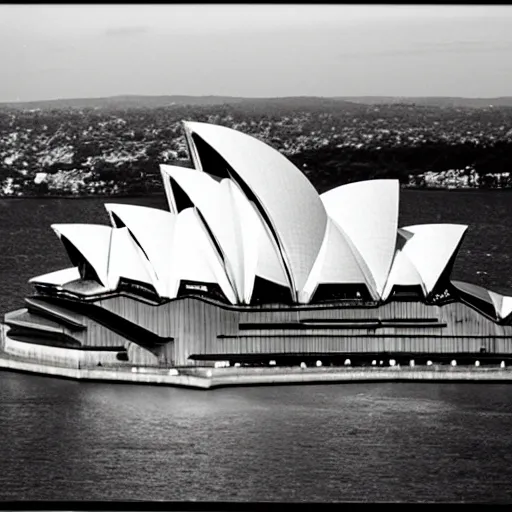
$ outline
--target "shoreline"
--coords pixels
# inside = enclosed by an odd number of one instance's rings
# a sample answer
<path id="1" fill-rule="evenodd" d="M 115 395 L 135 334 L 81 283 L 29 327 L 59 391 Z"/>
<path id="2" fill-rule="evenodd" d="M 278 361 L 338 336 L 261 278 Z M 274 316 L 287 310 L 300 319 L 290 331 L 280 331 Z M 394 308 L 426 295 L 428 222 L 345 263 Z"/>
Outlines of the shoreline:
<path id="1" fill-rule="evenodd" d="M 0 199 L 18 200 L 29 199 L 70 199 L 74 200 L 102 198 L 106 198 L 113 199 L 118 198 L 122 199 L 129 198 L 158 197 L 165 197 L 165 192 L 154 192 L 156 193 L 140 194 L 132 194 L 128 193 L 124 194 L 90 194 L 68 195 L 25 195 L 21 196 L 3 195 L 5 196 L 0 195 Z"/>
<path id="2" fill-rule="evenodd" d="M 56 194 L 48 195 L 24 195 L 20 196 L 6 195 L 0 195 L 0 199 L 17 200 L 29 199 L 33 200 L 38 199 L 70 199 L 74 200 L 89 199 L 103 199 L 107 198 L 112 199 L 140 198 L 149 197 L 165 197 L 165 192 L 155 192 L 144 194 L 131 193 L 119 194 L 90 194 L 68 195 L 60 195 Z M 512 188 L 453 188 L 431 187 L 426 187 L 404 186 L 402 184 L 401 189 L 406 190 L 432 192 L 504 192 L 502 193 L 512 192 Z"/>
<path id="3" fill-rule="evenodd" d="M 198 367 L 170 368 L 126 367 L 76 368 L 49 365 L 18 357 L 12 357 L 5 353 L 0 353 L 0 370 L 13 371 L 82 381 L 173 386 L 197 389 L 212 389 L 224 387 L 267 385 L 284 385 L 363 382 L 512 382 L 512 367 L 508 368 L 462 366 L 454 367 L 441 365 L 408 367 L 339 367 L 303 368 L 295 367 L 246 368 L 216 368 Z"/>

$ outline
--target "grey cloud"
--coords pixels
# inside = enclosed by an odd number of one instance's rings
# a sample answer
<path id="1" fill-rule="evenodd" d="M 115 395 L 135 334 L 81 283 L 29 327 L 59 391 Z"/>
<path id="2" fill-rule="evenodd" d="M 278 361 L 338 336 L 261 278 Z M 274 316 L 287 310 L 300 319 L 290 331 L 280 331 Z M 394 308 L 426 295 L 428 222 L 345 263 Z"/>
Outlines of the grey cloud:
<path id="1" fill-rule="evenodd" d="M 105 35 L 111 37 L 130 36 L 139 35 L 150 32 L 150 28 L 145 26 L 126 26 L 124 27 L 114 27 L 110 28 L 105 31 Z"/>
<path id="2" fill-rule="evenodd" d="M 66 72 L 70 72 L 74 70 L 72 68 L 62 67 L 46 67 L 38 70 L 36 70 L 40 73 L 51 73 Z"/>
<path id="3" fill-rule="evenodd" d="M 341 58 L 381 57 L 407 56 L 437 54 L 446 54 L 451 53 L 460 54 L 483 53 L 488 53 L 512 50 L 512 41 L 508 42 L 490 42 L 468 41 L 454 41 L 452 42 L 446 42 L 419 44 L 411 45 L 406 49 L 401 48 L 378 51 L 373 50 L 352 52 L 344 52 L 337 55 Z"/>

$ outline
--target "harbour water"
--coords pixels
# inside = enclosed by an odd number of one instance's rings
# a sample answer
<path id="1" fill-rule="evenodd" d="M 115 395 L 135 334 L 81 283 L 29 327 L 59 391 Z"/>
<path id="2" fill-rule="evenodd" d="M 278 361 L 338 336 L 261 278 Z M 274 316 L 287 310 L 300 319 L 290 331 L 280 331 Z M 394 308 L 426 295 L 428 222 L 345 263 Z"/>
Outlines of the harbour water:
<path id="1" fill-rule="evenodd" d="M 444 501 L 512 502 L 512 384 L 454 383 L 378 383 L 232 388 L 201 390 L 70 381 L 32 375 L 0 371 L 0 500 L 111 500 L 302 501 Z M 458 222 L 470 225 L 452 276 L 512 294 L 512 195 L 504 192 L 438 192 L 402 191 L 400 226 L 426 222 Z M 30 277 L 68 266 L 67 258 L 49 224 L 64 222 L 108 222 L 102 199 L 72 200 L 58 199 L 0 200 L 0 312 L 23 307 L 23 297 L 31 291 L 27 281 Z M 163 208 L 164 197 L 115 200 Z"/>
<path id="2" fill-rule="evenodd" d="M 416 384 L 396 383 L 230 388 L 206 391 L 160 387 L 85 383 L 0 371 L 0 500 L 89 500 L 324 501 L 512 501 L 512 385 L 493 384 Z"/>

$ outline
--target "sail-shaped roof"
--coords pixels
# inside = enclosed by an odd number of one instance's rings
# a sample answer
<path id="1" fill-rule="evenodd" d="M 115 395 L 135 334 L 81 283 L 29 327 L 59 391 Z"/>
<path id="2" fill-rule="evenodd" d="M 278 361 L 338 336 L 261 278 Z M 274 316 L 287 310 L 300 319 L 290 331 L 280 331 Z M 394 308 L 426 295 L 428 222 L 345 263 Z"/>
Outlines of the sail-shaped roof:
<path id="1" fill-rule="evenodd" d="M 319 284 L 364 284 L 369 288 L 365 275 L 345 236 L 334 221 L 329 218 L 323 243 L 316 261 L 301 295 L 301 302 L 308 303 L 311 299 Z"/>
<path id="2" fill-rule="evenodd" d="M 179 288 L 180 281 L 193 281 L 218 284 L 228 301 L 233 304 L 237 304 L 237 297 L 228 278 L 221 260 L 195 208 L 188 208 L 178 213 L 173 240 L 173 263 L 169 285 L 169 298 L 176 298 Z"/>
<path id="3" fill-rule="evenodd" d="M 114 225 L 119 221 L 128 228 L 133 238 L 141 248 L 144 254 L 149 261 L 149 266 L 145 263 L 146 270 L 152 277 L 153 285 L 161 297 L 169 297 L 167 288 L 172 265 L 172 252 L 173 236 L 176 219 L 176 215 L 161 209 L 126 204 L 108 203 L 104 205 L 109 213 Z"/>
<path id="4" fill-rule="evenodd" d="M 402 227 L 402 230 L 414 235 L 405 243 L 403 250 L 415 267 L 423 280 L 426 294 L 430 293 L 434 288 L 436 284 L 460 245 L 465 232 L 468 226 L 455 224 L 426 224 Z"/>
<path id="5" fill-rule="evenodd" d="M 118 229 L 112 228 L 111 239 L 107 269 L 108 288 L 114 290 L 118 288 L 120 278 L 125 278 L 134 281 L 154 285 L 153 280 L 149 270 L 144 261 L 145 257 L 141 249 L 130 234 L 127 227 Z"/>
<path id="6" fill-rule="evenodd" d="M 512 312 L 512 297 L 502 295 L 492 291 L 489 291 L 489 295 L 491 298 L 495 307 L 497 316 L 501 320 L 507 318 Z"/>
<path id="7" fill-rule="evenodd" d="M 60 285 L 81 273 L 87 283 L 99 282 L 105 290 L 114 290 L 122 277 L 151 285 L 161 298 L 176 298 L 182 282 L 187 281 L 217 285 L 230 303 L 251 304 L 256 279 L 261 278 L 289 289 L 292 301 L 302 303 L 311 302 L 319 285 L 365 284 L 374 300 L 388 300 L 394 286 L 421 286 L 426 297 L 433 292 L 439 280 L 447 275 L 468 226 L 449 224 L 433 224 L 398 227 L 399 185 L 398 180 L 373 180 L 340 186 L 319 196 L 300 170 L 277 151 L 259 140 L 226 127 L 193 122 L 185 124 L 186 137 L 195 169 L 162 164 L 161 172 L 170 211 L 124 204 L 106 204 L 113 227 L 97 225 L 61 224 L 52 226 L 64 243 L 75 268 L 32 278 L 32 282 Z M 512 298 L 490 292 L 486 296 L 502 319 L 512 314 Z M 257 291 L 278 289 L 258 281 Z"/>
<path id="8" fill-rule="evenodd" d="M 229 128 L 204 123 L 189 122 L 185 123 L 189 134 L 189 143 L 193 146 L 192 155 L 196 162 L 200 160 L 202 170 L 208 172 L 207 162 L 203 161 L 194 136 L 197 136 L 212 149 L 227 163 L 229 176 L 244 188 L 245 194 L 249 193 L 275 238 L 281 252 L 294 293 L 298 293 L 304 286 L 315 261 L 323 241 L 327 219 L 326 213 L 315 189 L 299 169 L 294 166 L 290 161 L 276 150 L 255 138 Z M 293 200 L 283 200 L 284 193 Z"/>
<path id="9" fill-rule="evenodd" d="M 399 180 L 370 180 L 343 185 L 324 193 L 320 196 L 328 214 L 343 230 L 355 246 L 367 265 L 374 279 L 377 293 L 381 295 L 385 285 L 394 255 L 397 231 L 399 200 Z"/>
<path id="10" fill-rule="evenodd" d="M 418 271 L 407 255 L 403 250 L 397 249 L 393 262 L 392 267 L 382 294 L 382 299 L 387 300 L 392 291 L 394 286 L 407 286 L 420 285 L 425 295 L 425 286 L 422 278 Z"/>
<path id="11" fill-rule="evenodd" d="M 187 195 L 192 203 L 199 211 L 218 250 L 223 261 L 229 278 L 240 302 L 245 302 L 245 285 L 244 268 L 245 260 L 251 256 L 244 253 L 243 246 L 244 238 L 241 234 L 240 224 L 243 213 L 237 209 L 233 202 L 232 193 L 228 178 L 223 185 L 206 173 L 194 169 L 165 165 L 161 165 L 161 171 L 174 181 Z M 252 278 L 254 282 L 254 273 Z"/>
<path id="12" fill-rule="evenodd" d="M 230 226 L 229 238 L 231 238 L 231 256 L 232 260 L 231 267 L 240 303 L 249 304 L 251 300 L 259 257 L 265 259 L 266 255 L 260 252 L 260 239 L 262 234 L 257 213 L 237 184 L 230 179 L 223 179 L 220 183 L 220 187 L 222 202 L 225 206 L 224 215 L 224 224 Z"/>
<path id="13" fill-rule="evenodd" d="M 109 226 L 80 224 L 57 224 L 52 226 L 59 237 L 69 243 L 81 254 L 83 258 L 93 269 L 100 282 L 106 289 L 115 290 L 118 286 L 120 277 L 153 285 L 151 277 L 143 261 L 144 255 L 131 236 L 127 228 L 116 229 Z"/>
<path id="14" fill-rule="evenodd" d="M 64 269 L 60 270 L 34 277 L 29 280 L 29 283 L 36 283 L 53 285 L 57 286 L 61 286 L 72 281 L 80 279 L 80 275 L 78 267 L 71 267 Z"/>
<path id="15" fill-rule="evenodd" d="M 73 246 L 78 251 L 94 270 L 100 282 L 103 286 L 108 287 L 108 263 L 112 228 L 104 225 L 86 224 L 55 224 L 51 226 L 62 241 L 62 237 Z"/>

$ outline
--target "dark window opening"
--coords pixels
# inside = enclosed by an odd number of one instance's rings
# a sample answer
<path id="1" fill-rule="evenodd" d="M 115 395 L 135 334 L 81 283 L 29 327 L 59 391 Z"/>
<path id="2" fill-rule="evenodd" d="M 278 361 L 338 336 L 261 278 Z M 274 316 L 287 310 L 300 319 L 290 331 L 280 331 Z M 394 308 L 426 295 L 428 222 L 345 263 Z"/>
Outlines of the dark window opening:
<path id="1" fill-rule="evenodd" d="M 312 297 L 311 303 L 344 301 L 349 301 L 368 302 L 373 300 L 369 291 L 366 285 L 362 283 L 360 284 L 351 284 L 320 284 Z"/>
<path id="2" fill-rule="evenodd" d="M 394 285 L 392 291 L 390 295 L 390 300 L 401 301 L 424 301 L 424 294 L 421 285 Z"/>
<path id="3" fill-rule="evenodd" d="M 152 285 L 138 281 L 125 278 L 120 278 L 118 287 L 118 291 L 122 291 L 136 295 L 155 301 L 159 301 L 160 298 L 154 287 Z"/>
<path id="4" fill-rule="evenodd" d="M 284 304 L 291 305 L 293 302 L 289 288 L 285 286 L 278 284 L 256 275 L 251 302 L 251 305 L 270 304 Z"/>
<path id="5" fill-rule="evenodd" d="M 194 296 L 200 296 L 213 299 L 220 302 L 227 303 L 229 302 L 219 285 L 216 283 L 209 283 L 194 281 L 182 280 L 179 287 L 177 297 Z"/>

